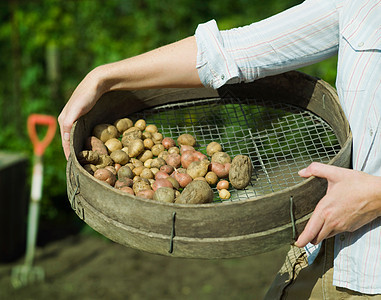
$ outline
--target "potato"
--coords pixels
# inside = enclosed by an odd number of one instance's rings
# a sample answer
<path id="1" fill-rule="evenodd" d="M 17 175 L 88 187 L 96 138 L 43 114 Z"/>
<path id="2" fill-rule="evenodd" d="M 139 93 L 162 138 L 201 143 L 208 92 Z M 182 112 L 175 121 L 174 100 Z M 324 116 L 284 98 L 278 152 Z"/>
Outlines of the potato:
<path id="1" fill-rule="evenodd" d="M 118 120 L 114 122 L 114 125 L 117 129 L 120 134 L 127 130 L 133 126 L 133 122 L 128 118 L 121 118 L 123 119 L 118 119 Z"/>
<path id="2" fill-rule="evenodd" d="M 207 174 L 209 165 L 211 163 L 207 160 L 203 160 L 201 161 L 195 161 L 190 164 L 187 169 L 187 174 L 188 174 L 194 179 L 198 177 L 203 177 Z"/>
<path id="3" fill-rule="evenodd" d="M 95 165 L 91 164 L 87 164 L 82 167 L 90 174 L 93 175 L 94 173 L 97 169 Z"/>
<path id="4" fill-rule="evenodd" d="M 220 178 L 225 178 L 229 176 L 230 165 L 231 165 L 230 163 L 222 164 L 215 162 L 211 162 L 209 168 L 212 172 L 216 173 L 216 175 Z"/>
<path id="5" fill-rule="evenodd" d="M 216 190 L 227 189 L 229 188 L 229 182 L 226 180 L 220 180 L 217 184 L 216 188 L 218 189 Z"/>
<path id="6" fill-rule="evenodd" d="M 113 151 L 110 155 L 111 158 L 115 163 L 116 164 L 124 165 L 128 163 L 130 159 L 130 156 L 129 158 L 128 154 L 121 150 L 115 150 L 117 151 Z"/>
<path id="7" fill-rule="evenodd" d="M 193 179 L 190 175 L 186 173 L 183 173 L 176 171 L 174 173 L 173 171 L 173 176 L 182 188 L 186 187 Z"/>
<path id="8" fill-rule="evenodd" d="M 151 150 L 155 144 L 154 143 L 151 138 L 147 138 L 143 140 L 144 147 L 147 149 Z"/>
<path id="9" fill-rule="evenodd" d="M 86 148 L 98 153 L 100 155 L 108 155 L 108 151 L 106 147 L 102 141 L 96 137 L 94 136 L 90 136 L 92 137 L 87 138 L 86 143 Z"/>
<path id="10" fill-rule="evenodd" d="M 169 154 L 168 151 L 162 151 L 158 156 L 158 157 L 163 159 L 166 160 Z"/>
<path id="11" fill-rule="evenodd" d="M 97 164 L 99 160 L 99 156 L 98 152 L 89 150 L 84 150 L 80 152 L 79 152 L 77 157 L 79 162 L 83 165 L 88 164 Z"/>
<path id="12" fill-rule="evenodd" d="M 207 182 L 205 178 L 206 177 L 197 177 L 192 180 L 201 180 Z"/>
<path id="13" fill-rule="evenodd" d="M 253 170 L 251 161 L 249 157 L 245 155 L 236 155 L 232 161 L 229 173 L 229 180 L 232 186 L 236 188 L 237 189 L 243 189 L 248 186 L 251 180 L 252 173 L 252 169 Z"/>
<path id="14" fill-rule="evenodd" d="M 118 179 L 124 178 L 128 178 L 132 179 L 134 176 L 133 172 L 132 172 L 131 168 L 126 165 L 127 166 L 122 166 L 118 171 L 117 173 Z"/>
<path id="15" fill-rule="evenodd" d="M 107 183 L 113 187 L 116 181 L 116 176 L 110 171 L 106 169 L 102 168 L 97 170 L 94 172 L 94 177 L 97 179 Z"/>
<path id="16" fill-rule="evenodd" d="M 153 146 L 151 150 L 154 156 L 158 156 L 159 154 L 165 150 L 164 146 L 161 144 L 157 144 Z"/>
<path id="17" fill-rule="evenodd" d="M 143 171 L 145 168 L 144 166 L 140 166 L 138 167 L 134 167 L 136 168 L 132 169 L 133 174 L 136 176 L 140 176 Z"/>
<path id="18" fill-rule="evenodd" d="M 159 131 L 158 130 L 158 129 L 156 125 L 150 124 L 151 125 L 147 125 L 145 129 L 146 131 L 151 133 L 151 134 Z"/>
<path id="19" fill-rule="evenodd" d="M 125 177 L 123 178 L 121 178 L 116 181 L 114 187 L 118 189 L 120 189 L 124 187 L 132 187 L 133 183 L 133 180 L 129 178 Z"/>
<path id="20" fill-rule="evenodd" d="M 155 158 L 151 163 L 151 168 L 156 168 L 160 169 L 162 166 L 166 165 L 166 163 L 164 159 L 160 158 Z"/>
<path id="21" fill-rule="evenodd" d="M 163 171 L 158 171 L 155 175 L 155 179 L 161 179 L 170 177 L 171 176 L 167 173 Z"/>
<path id="22" fill-rule="evenodd" d="M 113 165 L 114 163 L 110 156 L 106 155 L 100 155 L 99 157 L 98 164 L 97 162 L 96 166 L 98 169 Z"/>
<path id="23" fill-rule="evenodd" d="M 180 150 L 180 154 L 183 154 L 183 152 L 191 150 L 194 150 L 195 152 L 195 148 L 193 146 L 187 145 L 181 145 Z"/>
<path id="24" fill-rule="evenodd" d="M 119 172 L 117 171 L 121 168 L 121 164 L 115 163 L 114 168 L 115 166 L 116 171 Z"/>
<path id="25" fill-rule="evenodd" d="M 180 154 L 180 149 L 178 147 L 174 146 L 175 147 L 170 147 L 168 150 L 168 154 Z"/>
<path id="26" fill-rule="evenodd" d="M 179 168 L 175 170 L 176 171 L 172 173 L 171 176 L 175 174 L 176 173 L 182 173 L 187 174 L 187 170 L 184 168 Z"/>
<path id="27" fill-rule="evenodd" d="M 134 126 L 135 127 L 142 131 L 144 131 L 146 127 L 146 121 L 144 119 L 140 119 L 137 121 L 136 122 Z"/>
<path id="28" fill-rule="evenodd" d="M 149 168 L 145 168 L 144 166 L 144 168 L 140 174 L 140 177 L 148 179 L 152 179 L 154 178 L 154 174 L 152 172 Z"/>
<path id="29" fill-rule="evenodd" d="M 143 131 L 142 133 L 142 137 L 141 139 L 143 140 L 148 139 L 152 139 L 152 133 L 151 133 L 147 131 Z"/>
<path id="30" fill-rule="evenodd" d="M 133 165 L 133 168 L 143 166 L 144 164 L 143 162 L 136 158 L 131 158 L 130 161 Z"/>
<path id="31" fill-rule="evenodd" d="M 172 166 L 174 168 L 179 168 L 181 165 L 181 159 L 180 155 L 175 153 L 176 154 L 168 154 L 168 155 L 165 159 L 167 165 Z"/>
<path id="32" fill-rule="evenodd" d="M 153 199 L 161 202 L 173 203 L 175 200 L 175 192 L 172 188 L 166 187 L 163 187 L 159 188 L 154 192 Z"/>
<path id="33" fill-rule="evenodd" d="M 134 183 L 140 181 L 142 181 L 142 178 L 139 176 L 134 175 L 133 180 L 132 178 L 133 182 Z"/>
<path id="34" fill-rule="evenodd" d="M 213 197 L 214 197 L 213 191 L 209 185 L 206 181 L 198 180 L 197 181 L 193 181 L 188 184 L 180 195 L 176 200 L 176 203 L 187 204 L 196 204 L 209 203 L 213 201 Z"/>
<path id="35" fill-rule="evenodd" d="M 156 179 L 154 183 L 152 184 L 152 188 L 155 192 L 158 188 L 162 187 L 166 187 L 173 188 L 173 186 L 171 182 L 165 178 L 159 178 L 161 179 Z"/>
<path id="36" fill-rule="evenodd" d="M 185 151 L 181 156 L 181 164 L 184 168 L 188 168 L 190 164 L 191 163 L 195 161 L 199 161 L 207 159 L 206 155 L 205 155 L 198 151 L 192 150 L 188 150 L 190 151 Z"/>
<path id="37" fill-rule="evenodd" d="M 210 171 L 211 172 L 207 172 L 206 176 L 205 174 L 205 180 L 209 183 L 207 184 L 214 185 L 216 184 L 218 180 L 218 176 L 214 172 Z"/>
<path id="38" fill-rule="evenodd" d="M 129 147 L 130 143 L 136 139 L 141 140 L 142 136 L 142 132 L 136 128 L 134 127 L 132 127 L 123 134 L 121 141 L 123 146 L 125 147 Z M 133 129 L 133 131 L 128 131 L 131 129 Z"/>
<path id="39" fill-rule="evenodd" d="M 131 157 L 136 157 L 140 155 L 144 150 L 145 149 L 144 146 L 143 141 L 140 139 L 135 139 L 130 142 L 128 146 L 128 155 Z"/>
<path id="40" fill-rule="evenodd" d="M 178 181 L 174 178 L 170 176 L 166 179 L 172 184 L 172 185 L 174 189 L 178 190 L 180 187 L 180 185 Z"/>
<path id="41" fill-rule="evenodd" d="M 175 146 L 176 144 L 174 140 L 174 139 L 167 137 L 165 137 L 164 139 L 163 137 L 162 144 L 164 147 L 164 148 L 168 150 L 170 148 Z"/>
<path id="42" fill-rule="evenodd" d="M 195 139 L 192 135 L 188 134 L 183 134 L 179 136 L 177 140 L 178 145 L 185 145 L 194 146 L 196 144 L 196 140 Z"/>
<path id="43" fill-rule="evenodd" d="M 206 155 L 198 151 L 195 151 L 194 156 L 196 160 L 201 160 L 199 161 L 203 160 L 207 160 L 208 159 Z"/>
<path id="44" fill-rule="evenodd" d="M 143 164 L 146 168 L 151 168 L 151 164 L 153 160 L 152 157 L 151 159 L 147 159 Z"/>
<path id="45" fill-rule="evenodd" d="M 135 195 L 133 189 L 130 187 L 127 186 L 125 187 L 120 188 L 120 190 L 129 194 L 134 195 Z"/>
<path id="46" fill-rule="evenodd" d="M 117 128 L 114 126 L 110 124 L 99 124 L 95 126 L 93 130 L 93 135 L 99 139 L 103 142 L 105 142 L 110 139 L 113 138 L 117 138 L 119 134 Z"/>
<path id="47" fill-rule="evenodd" d="M 144 190 L 151 190 L 151 186 L 149 182 L 141 179 L 140 180 L 136 180 L 133 184 L 133 187 L 132 187 L 135 194 L 135 195 L 139 194 L 137 193 Z"/>
<path id="48" fill-rule="evenodd" d="M 226 189 L 222 189 L 220 190 L 219 191 L 219 197 L 224 200 L 226 200 L 230 198 L 231 196 L 230 192 Z"/>
<path id="49" fill-rule="evenodd" d="M 156 132 L 152 134 L 152 139 L 155 144 L 161 144 L 161 143 L 163 139 L 163 135 L 161 133 L 157 132 Z"/>
<path id="50" fill-rule="evenodd" d="M 174 167 L 173 167 L 169 165 L 165 165 L 161 167 L 160 170 L 161 171 L 162 171 L 170 175 L 174 171 Z"/>
<path id="51" fill-rule="evenodd" d="M 210 142 L 212 143 L 209 143 L 206 149 L 207 153 L 210 157 L 213 156 L 214 153 L 218 152 L 222 152 L 222 147 L 219 143 L 215 142 Z"/>
<path id="52" fill-rule="evenodd" d="M 144 150 L 137 158 L 144 163 L 146 161 L 153 158 L 153 155 L 151 150 Z"/>
<path id="53" fill-rule="evenodd" d="M 153 199 L 154 194 L 155 192 L 153 190 L 149 189 L 145 190 L 142 190 L 137 193 L 136 196 L 148 199 Z"/>
<path id="54" fill-rule="evenodd" d="M 150 169 L 155 176 L 159 171 L 159 169 L 157 168 L 151 167 Z"/>
<path id="55" fill-rule="evenodd" d="M 134 134 L 140 136 L 137 138 L 141 139 L 142 133 L 142 131 L 137 127 L 133 126 L 131 127 L 125 131 L 123 132 L 123 136 L 131 134 Z"/>
<path id="56" fill-rule="evenodd" d="M 231 158 L 227 153 L 223 152 L 217 152 L 212 155 L 211 162 L 216 162 L 222 164 L 231 163 Z"/>
<path id="57" fill-rule="evenodd" d="M 183 168 L 188 168 L 188 167 L 192 162 L 196 160 L 196 159 L 195 155 L 194 155 L 196 151 L 194 150 L 187 150 L 189 151 L 184 151 L 181 156 L 181 164 Z"/>
<path id="58" fill-rule="evenodd" d="M 106 148 L 107 148 L 109 153 L 111 153 L 117 150 L 121 150 L 123 147 L 121 141 L 116 138 L 112 138 L 108 140 L 105 143 Z"/>
<path id="59" fill-rule="evenodd" d="M 117 174 L 117 172 L 114 166 L 107 166 L 104 168 L 110 171 L 116 176 Z"/>

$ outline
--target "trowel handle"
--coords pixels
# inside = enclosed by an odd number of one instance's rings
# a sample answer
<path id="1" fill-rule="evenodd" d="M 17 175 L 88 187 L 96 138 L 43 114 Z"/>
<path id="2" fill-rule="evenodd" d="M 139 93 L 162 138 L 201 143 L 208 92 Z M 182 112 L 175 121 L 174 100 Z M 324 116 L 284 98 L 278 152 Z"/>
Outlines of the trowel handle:
<path id="1" fill-rule="evenodd" d="M 44 154 L 45 150 L 51 142 L 55 134 L 57 125 L 55 117 L 49 115 L 33 114 L 28 117 L 27 123 L 27 127 L 29 135 L 34 147 L 34 151 L 35 155 L 40 156 Z M 36 130 L 36 125 L 48 126 L 47 132 L 45 136 L 42 140 L 39 140 Z"/>

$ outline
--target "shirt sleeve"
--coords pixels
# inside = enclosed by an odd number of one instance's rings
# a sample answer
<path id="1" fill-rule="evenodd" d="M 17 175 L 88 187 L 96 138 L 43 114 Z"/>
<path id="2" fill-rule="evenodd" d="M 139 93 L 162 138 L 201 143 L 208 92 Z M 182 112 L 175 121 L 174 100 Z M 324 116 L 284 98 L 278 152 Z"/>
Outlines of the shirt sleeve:
<path id="1" fill-rule="evenodd" d="M 215 20 L 199 25 L 195 33 L 198 48 L 197 59 L 197 67 L 200 78 L 203 84 L 208 87 L 218 88 L 225 84 L 243 82 L 249 82 L 266 76 L 278 74 L 320 61 L 337 53 L 339 37 L 338 9 L 334 0 L 307 0 L 301 4 L 264 20 L 245 26 L 224 31 L 220 31 Z"/>

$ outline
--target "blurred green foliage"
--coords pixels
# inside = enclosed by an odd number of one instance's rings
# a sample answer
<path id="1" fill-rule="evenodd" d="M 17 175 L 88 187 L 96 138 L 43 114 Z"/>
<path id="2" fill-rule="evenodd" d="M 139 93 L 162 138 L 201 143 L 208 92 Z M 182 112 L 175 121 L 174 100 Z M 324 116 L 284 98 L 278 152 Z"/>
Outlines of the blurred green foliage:
<path id="1" fill-rule="evenodd" d="M 40 113 L 58 116 L 60 111 L 76 86 L 86 73 L 96 66 L 135 55 L 193 34 L 198 24 L 214 18 L 222 29 L 246 25 L 277 13 L 301 2 L 296 0 L 234 0 L 179 0 L 175 1 L 165 0 L 160 1 L 152 0 L 37 0 L 33 1 L 9 0 L 0 3 L 0 52 L 2 56 L 0 63 L 0 123 L 0 150 L 28 153 L 32 157 L 32 147 L 26 132 L 26 118 L 32 113 Z M 66 162 L 61 148 L 59 132 L 45 154 L 45 175 L 42 214 L 48 218 L 57 218 L 61 210 L 67 207 L 65 170 Z M 321 77 L 333 85 L 335 78 L 336 60 L 333 58 L 319 64 L 302 69 L 305 73 Z"/>

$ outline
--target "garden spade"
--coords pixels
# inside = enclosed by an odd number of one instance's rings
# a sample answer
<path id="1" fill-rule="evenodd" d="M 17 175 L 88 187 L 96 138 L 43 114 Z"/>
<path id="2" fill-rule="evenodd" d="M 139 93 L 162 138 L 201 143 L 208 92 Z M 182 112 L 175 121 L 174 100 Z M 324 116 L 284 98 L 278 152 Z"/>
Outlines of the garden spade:
<path id="1" fill-rule="evenodd" d="M 25 286 L 31 283 L 44 280 L 44 270 L 40 267 L 34 266 L 33 263 L 35 251 L 39 217 L 39 206 L 42 194 L 43 174 L 43 162 L 42 158 L 45 150 L 51 142 L 55 134 L 56 128 L 56 120 L 53 116 L 36 114 L 33 114 L 28 117 L 27 124 L 28 133 L 34 148 L 34 154 L 33 171 L 28 216 L 26 250 L 25 260 L 23 265 L 17 266 L 12 269 L 11 281 L 14 288 Z M 47 130 L 44 138 L 40 140 L 37 134 L 36 125 L 47 126 Z"/>

